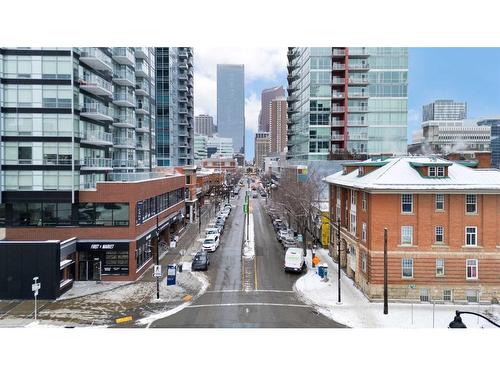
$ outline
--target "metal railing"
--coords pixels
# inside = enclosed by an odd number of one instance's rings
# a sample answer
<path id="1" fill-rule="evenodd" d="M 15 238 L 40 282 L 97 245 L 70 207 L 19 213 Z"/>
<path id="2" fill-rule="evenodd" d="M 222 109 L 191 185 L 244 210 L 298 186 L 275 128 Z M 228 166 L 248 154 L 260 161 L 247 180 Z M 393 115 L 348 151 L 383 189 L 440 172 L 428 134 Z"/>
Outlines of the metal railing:
<path id="1" fill-rule="evenodd" d="M 109 158 L 85 158 L 82 167 L 93 168 L 111 168 L 111 159 Z"/>
<path id="2" fill-rule="evenodd" d="M 113 101 L 126 101 L 130 103 L 135 104 L 135 95 L 127 92 L 115 92 L 113 97 Z"/>
<path id="3" fill-rule="evenodd" d="M 335 106 L 331 108 L 331 112 L 343 112 L 345 111 L 345 107 L 343 106 L 339 106 L 337 107 Z"/>
<path id="4" fill-rule="evenodd" d="M 334 134 L 332 134 L 331 139 L 332 140 L 344 140 L 344 135 Z"/>
<path id="5" fill-rule="evenodd" d="M 121 159 L 113 159 L 112 162 L 112 167 L 119 168 L 133 168 L 136 166 L 136 162 L 135 160 Z"/>
<path id="6" fill-rule="evenodd" d="M 116 146 L 134 147 L 135 141 L 135 139 L 133 138 L 121 137 L 114 137 L 113 140 L 113 145 Z"/>
<path id="7" fill-rule="evenodd" d="M 368 83 L 368 79 L 367 78 L 357 77 L 350 77 L 349 79 L 349 83 L 353 83 L 354 84 L 358 83 L 359 84 L 363 84 Z"/>
<path id="8" fill-rule="evenodd" d="M 110 92 L 112 92 L 112 87 L 111 83 L 107 81 L 102 78 L 92 74 L 88 75 L 84 75 L 84 76 L 79 78 L 80 87 L 83 86 L 92 86 L 101 88 L 106 90 Z"/>
<path id="9" fill-rule="evenodd" d="M 81 57 L 84 58 L 94 58 L 100 60 L 111 67 L 112 63 L 111 58 L 99 49 L 95 47 L 84 47 L 86 48 L 81 48 Z"/>
<path id="10" fill-rule="evenodd" d="M 353 70 L 358 69 L 369 69 L 369 64 L 367 63 L 365 64 L 350 64 L 349 63 L 348 68 Z"/>
<path id="11" fill-rule="evenodd" d="M 114 47 L 112 51 L 113 55 L 113 56 L 124 57 L 128 58 L 131 62 L 134 62 L 135 60 L 135 56 L 133 52 L 127 47 Z"/>
<path id="12" fill-rule="evenodd" d="M 122 79 L 127 80 L 131 82 L 135 82 L 135 76 L 134 72 L 130 69 L 128 68 L 124 68 L 126 69 L 119 69 L 114 71 L 113 74 L 113 78 L 116 79 Z"/>
<path id="13" fill-rule="evenodd" d="M 147 180 L 154 178 L 158 178 L 165 177 L 166 174 L 154 172 L 133 172 L 125 173 L 113 172 L 108 174 L 109 181 L 116 181 L 127 182 Z"/>
<path id="14" fill-rule="evenodd" d="M 344 56 L 346 55 L 346 51 L 343 49 L 333 49 L 332 53 L 334 57 L 335 56 Z"/>
<path id="15" fill-rule="evenodd" d="M 113 143 L 113 137 L 111 133 L 101 132 L 85 132 L 82 138 L 83 141 L 94 142 L 104 142 Z"/>
<path id="16" fill-rule="evenodd" d="M 54 158 L 32 159 L 5 159 L 1 162 L 5 165 L 41 165 L 48 166 L 52 165 L 57 166 L 72 166 L 72 159 L 66 157 L 62 158 L 56 157 Z M 74 165 L 80 165 L 80 160 L 74 160 Z"/>
<path id="17" fill-rule="evenodd" d="M 111 112 L 109 108 L 100 103 L 84 103 L 82 110 L 81 108 L 81 113 L 96 113 L 108 116 L 110 116 L 110 112 Z"/>
<path id="18" fill-rule="evenodd" d="M 345 84 L 345 79 L 343 78 L 336 78 L 332 79 L 332 84 Z"/>
<path id="19" fill-rule="evenodd" d="M 335 70 L 344 70 L 345 68 L 345 64 L 338 64 L 334 63 L 333 65 L 332 63 L 332 69 Z"/>

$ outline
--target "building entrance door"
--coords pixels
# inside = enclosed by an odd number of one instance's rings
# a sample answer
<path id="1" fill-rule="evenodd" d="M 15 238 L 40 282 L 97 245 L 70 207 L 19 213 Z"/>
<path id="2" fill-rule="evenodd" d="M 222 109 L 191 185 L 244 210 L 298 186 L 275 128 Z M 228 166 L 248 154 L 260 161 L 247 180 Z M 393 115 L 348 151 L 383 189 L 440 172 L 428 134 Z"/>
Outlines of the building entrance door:
<path id="1" fill-rule="evenodd" d="M 101 261 L 99 259 L 95 260 L 79 261 L 79 281 L 101 281 Z"/>

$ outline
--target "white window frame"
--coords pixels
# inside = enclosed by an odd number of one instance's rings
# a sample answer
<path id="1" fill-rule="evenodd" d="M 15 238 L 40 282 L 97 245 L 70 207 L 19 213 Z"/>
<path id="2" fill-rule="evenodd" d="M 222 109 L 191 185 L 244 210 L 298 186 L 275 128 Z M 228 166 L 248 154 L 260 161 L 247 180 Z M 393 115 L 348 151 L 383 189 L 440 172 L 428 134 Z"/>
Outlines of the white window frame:
<path id="1" fill-rule="evenodd" d="M 436 176 L 439 177 L 445 177 L 445 167 L 443 166 L 438 166 L 436 169 Z"/>
<path id="2" fill-rule="evenodd" d="M 435 210 L 438 211 L 444 211 L 445 209 L 445 195 L 443 194 L 437 193 L 439 194 L 435 194 Z M 442 202 L 442 208 L 440 208 L 439 209 L 438 204 L 441 204 Z"/>
<path id="3" fill-rule="evenodd" d="M 402 278 L 405 279 L 412 279 L 414 275 L 414 263 L 412 258 L 402 258 L 402 263 L 401 261 L 402 269 Z M 411 276 L 405 276 L 405 269 L 408 270 L 409 268 L 409 262 L 411 262 Z M 407 263 L 405 266 L 405 262 Z"/>
<path id="4" fill-rule="evenodd" d="M 434 242 L 437 244 L 441 244 L 445 243 L 444 231 L 444 227 L 440 225 L 436 226 L 435 227 L 435 235 Z M 441 239 L 439 242 L 437 236 L 440 235 L 441 235 Z M 441 233 L 439 234 L 438 232 L 440 231 Z"/>
<path id="5" fill-rule="evenodd" d="M 440 258 L 436 259 L 436 275 L 437 277 L 441 277 L 445 276 L 445 261 L 443 258 Z"/>
<path id="6" fill-rule="evenodd" d="M 367 254 L 366 252 L 362 252 L 361 257 L 361 269 L 363 273 L 366 273 L 367 271 Z"/>
<path id="7" fill-rule="evenodd" d="M 465 212 L 470 215 L 473 214 L 477 214 L 478 211 L 477 206 L 477 195 L 475 194 L 466 194 L 465 197 Z M 473 204 L 474 206 L 474 211 L 468 211 L 468 205 L 472 205 Z M 469 197 L 471 201 L 470 203 L 469 201 Z M 473 199 L 473 203 L 472 201 Z"/>
<path id="8" fill-rule="evenodd" d="M 362 210 L 365 211 L 367 210 L 367 193 L 363 191 L 362 194 Z"/>
<path id="9" fill-rule="evenodd" d="M 479 277 L 478 272 L 479 274 L 478 265 L 478 259 L 466 259 L 466 280 L 477 280 Z M 475 269 L 475 276 L 469 276 L 469 268 L 474 269 Z"/>
<path id="10" fill-rule="evenodd" d="M 465 246 L 478 246 L 478 230 L 476 226 L 466 226 L 465 229 Z M 468 238 L 469 234 L 472 235 L 474 235 L 474 244 L 468 244 Z M 468 233 L 468 229 L 474 229 L 474 233 Z"/>
<path id="11" fill-rule="evenodd" d="M 350 232 L 355 235 L 356 235 L 357 226 L 356 225 L 356 211 L 352 211 L 351 209 L 350 214 Z"/>
<path id="12" fill-rule="evenodd" d="M 408 214 L 413 213 L 413 194 L 401 194 L 401 213 Z M 404 211 L 404 205 L 409 203 L 411 206 L 411 210 L 409 211 Z M 405 202 L 405 198 L 408 198 L 409 196 L 410 200 L 410 201 Z"/>
<path id="13" fill-rule="evenodd" d="M 356 207 L 357 203 L 357 191 L 355 190 L 351 190 L 351 206 L 352 206 Z"/>
<path id="14" fill-rule="evenodd" d="M 428 177 L 436 177 L 437 173 L 436 175 L 436 167 L 434 166 L 429 166 L 428 169 Z"/>
<path id="15" fill-rule="evenodd" d="M 453 300 L 453 291 L 450 289 L 444 289 L 443 292 L 443 301 L 452 302 Z M 446 298 L 446 292 L 449 292 L 449 299 Z"/>
<path id="16" fill-rule="evenodd" d="M 401 226 L 401 245 L 413 245 L 413 226 L 406 225 L 402 225 L 404 226 Z M 410 240 L 409 242 L 405 242 L 404 239 L 406 239 L 408 236 L 409 234 Z M 411 233 L 405 233 L 405 231 L 409 231 Z"/>
<path id="17" fill-rule="evenodd" d="M 368 241 L 367 240 L 367 224 L 363 222 L 362 225 L 361 240 L 364 242 Z"/>

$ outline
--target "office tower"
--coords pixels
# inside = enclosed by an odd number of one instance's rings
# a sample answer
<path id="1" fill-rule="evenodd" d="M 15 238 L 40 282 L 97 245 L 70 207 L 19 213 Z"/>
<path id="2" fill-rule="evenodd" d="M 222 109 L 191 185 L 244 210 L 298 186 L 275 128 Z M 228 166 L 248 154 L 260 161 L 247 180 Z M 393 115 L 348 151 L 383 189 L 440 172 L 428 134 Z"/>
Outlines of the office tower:
<path id="1" fill-rule="evenodd" d="M 192 165 L 194 160 L 193 151 L 194 134 L 193 103 L 194 99 L 193 86 L 193 49 L 189 47 L 158 47 L 156 51 L 156 59 L 157 69 L 156 73 L 157 105 L 157 154 L 158 166 L 175 166 Z"/>
<path id="2" fill-rule="evenodd" d="M 372 154 L 402 154 L 406 152 L 407 122 L 407 84 L 408 62 L 407 48 L 368 48 L 326 47 L 316 48 L 289 47 L 288 52 L 288 158 L 317 160 L 356 157 L 362 158 Z"/>
<path id="3" fill-rule="evenodd" d="M 154 147 L 150 142 L 154 137 L 154 49 L 143 47 L 92 48 L 48 48 L 30 49 L 24 48 L 0 49 L 1 84 L 2 97 L 0 122 L 4 137 L 2 144 L 2 190 L 4 196 L 13 197 L 29 193 L 32 197 L 40 195 L 44 199 L 53 195 L 66 202 L 75 202 L 78 190 L 94 189 L 97 182 L 119 178 L 121 173 L 148 172 L 156 165 Z"/>
<path id="4" fill-rule="evenodd" d="M 491 166 L 495 168 L 500 169 L 500 117 L 494 118 L 483 118 L 478 120 L 477 123 L 480 126 L 485 126 L 490 128 L 490 140 L 491 162 Z"/>
<path id="5" fill-rule="evenodd" d="M 422 122 L 434 120 L 434 121 L 443 120 L 462 120 L 467 118 L 467 102 L 456 102 L 452 100 L 437 100 L 433 102 L 424 106 L 423 107 Z"/>
<path id="6" fill-rule="evenodd" d="M 213 117 L 209 115 L 204 114 L 200 114 L 202 115 L 195 116 L 195 134 L 204 135 L 211 137 L 213 136 L 214 130 L 214 126 Z"/>
<path id="7" fill-rule="evenodd" d="M 215 154 L 224 156 L 233 157 L 234 152 L 233 139 L 231 138 L 226 138 L 214 136 L 215 137 L 208 137 L 206 142 L 207 148 L 207 157 L 209 158 Z"/>
<path id="8" fill-rule="evenodd" d="M 194 137 L 194 158 L 195 164 L 198 164 L 202 160 L 207 158 L 207 136 L 195 134 Z"/>
<path id="9" fill-rule="evenodd" d="M 264 157 L 270 154 L 270 132 L 257 132 L 255 135 L 255 167 L 256 167 L 262 170 L 264 167 Z"/>
<path id="10" fill-rule="evenodd" d="M 270 131 L 270 120 L 271 122 L 270 113 L 271 101 L 276 98 L 285 96 L 285 91 L 283 87 L 279 86 L 280 87 L 275 87 L 263 90 L 261 94 L 261 110 L 259 114 L 259 131 L 268 132 Z"/>
<path id="11" fill-rule="evenodd" d="M 236 152 L 244 153 L 245 141 L 245 122 L 244 111 L 245 105 L 244 82 L 244 65 L 228 64 L 217 64 L 217 119 L 218 135 L 221 137 L 233 138 L 233 145 Z"/>
<path id="12" fill-rule="evenodd" d="M 282 153 L 287 145 L 287 101 L 285 97 L 280 97 L 272 100 L 270 104 L 270 153 Z"/>

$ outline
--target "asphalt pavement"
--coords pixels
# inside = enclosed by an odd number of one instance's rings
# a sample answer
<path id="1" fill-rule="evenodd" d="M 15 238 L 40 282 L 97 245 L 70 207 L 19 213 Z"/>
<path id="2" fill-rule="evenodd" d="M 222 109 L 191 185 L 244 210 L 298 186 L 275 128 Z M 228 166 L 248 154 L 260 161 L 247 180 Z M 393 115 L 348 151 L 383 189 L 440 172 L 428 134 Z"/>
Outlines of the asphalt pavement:
<path id="1" fill-rule="evenodd" d="M 206 274 L 210 280 L 210 286 L 205 294 L 181 311 L 169 317 L 155 321 L 150 327 L 163 328 L 337 328 L 345 327 L 319 314 L 310 306 L 298 300 L 293 290 L 293 284 L 301 275 L 285 273 L 283 269 L 284 251 L 277 239 L 270 220 L 264 208 L 266 198 L 250 198 L 253 209 L 255 236 L 255 258 L 251 260 L 242 259 L 242 245 L 245 225 L 243 209 L 245 190 L 241 189 L 239 198 L 231 201 L 233 208 L 227 221 L 220 245 L 216 252 L 210 254 L 210 267 Z"/>

